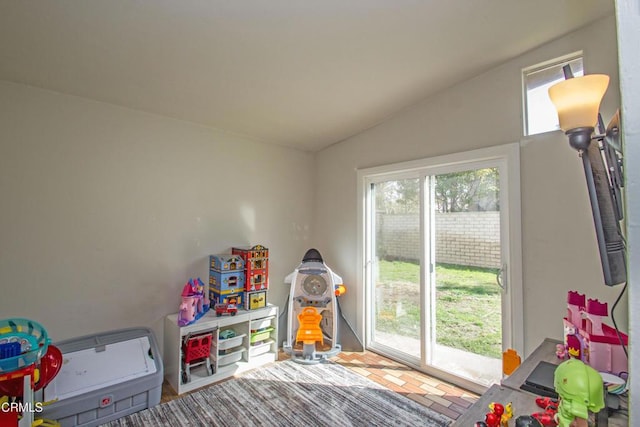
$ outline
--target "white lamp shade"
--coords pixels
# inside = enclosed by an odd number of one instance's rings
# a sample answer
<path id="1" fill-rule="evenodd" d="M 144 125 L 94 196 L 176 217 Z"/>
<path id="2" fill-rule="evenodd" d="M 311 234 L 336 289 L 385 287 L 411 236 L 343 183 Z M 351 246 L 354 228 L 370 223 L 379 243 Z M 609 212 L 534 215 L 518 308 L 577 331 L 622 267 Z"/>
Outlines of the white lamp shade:
<path id="1" fill-rule="evenodd" d="M 550 98 L 557 110 L 561 129 L 565 132 L 574 129 L 582 127 L 594 127 L 597 123 L 600 104 L 609 84 L 609 76 L 600 74 L 592 74 L 565 80 L 550 87 L 548 91 Z"/>

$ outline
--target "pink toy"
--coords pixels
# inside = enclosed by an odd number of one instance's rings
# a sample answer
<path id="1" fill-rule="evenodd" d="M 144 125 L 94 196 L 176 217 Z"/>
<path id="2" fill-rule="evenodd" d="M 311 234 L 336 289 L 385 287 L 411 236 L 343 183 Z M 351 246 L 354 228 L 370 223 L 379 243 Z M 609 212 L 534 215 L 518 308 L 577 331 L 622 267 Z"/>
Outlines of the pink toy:
<path id="1" fill-rule="evenodd" d="M 204 289 L 204 284 L 199 277 L 196 279 L 190 279 L 185 285 L 182 292 L 182 301 L 179 308 L 178 323 L 179 326 L 185 326 L 195 322 L 197 320 L 209 310 L 209 300 L 207 294 Z"/>
<path id="2" fill-rule="evenodd" d="M 556 347 L 556 355 L 559 359 L 563 359 L 567 358 L 567 351 L 564 345 L 562 344 L 557 344 Z"/>
<path id="3" fill-rule="evenodd" d="M 627 372 L 628 368 L 627 358 L 619 340 L 622 340 L 627 347 L 628 343 L 628 336 L 620 331 L 620 339 L 616 330 L 603 322 L 603 318 L 608 316 L 608 308 L 607 303 L 601 303 L 596 299 L 586 299 L 586 295 L 573 291 L 569 291 L 567 299 L 567 317 L 563 318 L 564 330 L 564 344 L 569 356 L 579 359 L 599 371 L 616 373 Z"/>

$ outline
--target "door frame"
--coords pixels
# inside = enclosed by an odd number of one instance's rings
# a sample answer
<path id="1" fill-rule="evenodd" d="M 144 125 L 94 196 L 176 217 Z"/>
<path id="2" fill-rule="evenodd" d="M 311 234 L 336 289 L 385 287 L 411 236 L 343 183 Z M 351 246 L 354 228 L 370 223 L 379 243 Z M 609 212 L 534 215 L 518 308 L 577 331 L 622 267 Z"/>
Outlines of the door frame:
<path id="1" fill-rule="evenodd" d="M 521 225 L 520 170 L 520 143 L 512 143 L 497 146 L 433 157 L 357 170 L 358 212 L 358 273 L 357 282 L 361 283 L 358 308 L 358 329 L 364 332 L 364 348 L 370 347 L 372 334 L 368 308 L 373 304 L 371 293 L 367 286 L 372 272 L 370 261 L 371 257 L 369 241 L 371 237 L 367 206 L 372 201 L 367 197 L 369 185 L 373 182 L 383 181 L 385 177 L 396 179 L 405 172 L 414 174 L 425 175 L 421 171 L 429 169 L 429 175 L 450 172 L 454 169 L 465 170 L 465 165 L 473 164 L 474 169 L 481 161 L 494 166 L 498 163 L 506 173 L 506 178 L 500 173 L 500 207 L 507 215 L 501 215 L 501 246 L 504 250 L 502 264 L 508 261 L 508 269 L 503 278 L 506 289 L 506 296 L 502 298 L 503 303 L 502 310 L 510 319 L 502 328 L 503 346 L 514 349 L 521 355 L 524 350 L 524 326 L 523 303 Z M 421 363 L 425 362 L 423 353 Z"/>

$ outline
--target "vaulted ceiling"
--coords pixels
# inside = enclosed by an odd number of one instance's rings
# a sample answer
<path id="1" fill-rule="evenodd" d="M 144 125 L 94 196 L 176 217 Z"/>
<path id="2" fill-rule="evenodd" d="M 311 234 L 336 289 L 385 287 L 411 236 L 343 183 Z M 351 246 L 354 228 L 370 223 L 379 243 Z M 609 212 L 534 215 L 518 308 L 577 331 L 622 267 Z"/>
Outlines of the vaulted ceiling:
<path id="1" fill-rule="evenodd" d="M 613 0 L 463 0 L 457 1 L 407 0 L 0 0 L 0 80 L 21 83 L 207 125 L 257 140 L 316 151 L 377 124 L 419 100 L 613 12 Z"/>

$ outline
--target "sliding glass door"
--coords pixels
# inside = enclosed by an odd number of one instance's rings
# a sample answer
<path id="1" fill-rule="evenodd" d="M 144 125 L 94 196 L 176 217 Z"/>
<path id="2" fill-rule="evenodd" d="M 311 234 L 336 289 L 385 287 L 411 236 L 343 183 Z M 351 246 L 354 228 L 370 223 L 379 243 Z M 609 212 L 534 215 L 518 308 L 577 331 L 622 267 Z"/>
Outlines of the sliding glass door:
<path id="1" fill-rule="evenodd" d="M 371 184 L 372 209 L 371 218 L 373 224 L 372 235 L 372 250 L 374 272 L 372 285 L 373 305 L 372 328 L 376 343 L 389 347 L 398 349 L 412 357 L 419 358 L 421 353 L 421 311 L 422 301 L 421 290 L 420 255 L 422 246 L 420 200 L 420 178 L 407 178 L 405 179 L 391 179 Z"/>
<path id="2" fill-rule="evenodd" d="M 367 347 L 425 370 L 434 370 L 459 379 L 461 384 L 468 382 L 486 386 L 501 379 L 501 356 L 503 349 L 518 346 L 513 338 L 521 319 L 513 310 L 521 296 L 517 274 L 508 274 L 514 247 L 513 227 L 509 228 L 509 188 L 507 155 L 489 159 L 467 159 L 455 163 L 437 164 L 436 160 L 417 168 L 415 162 L 361 172 L 365 198 L 363 256 L 367 297 Z"/>

